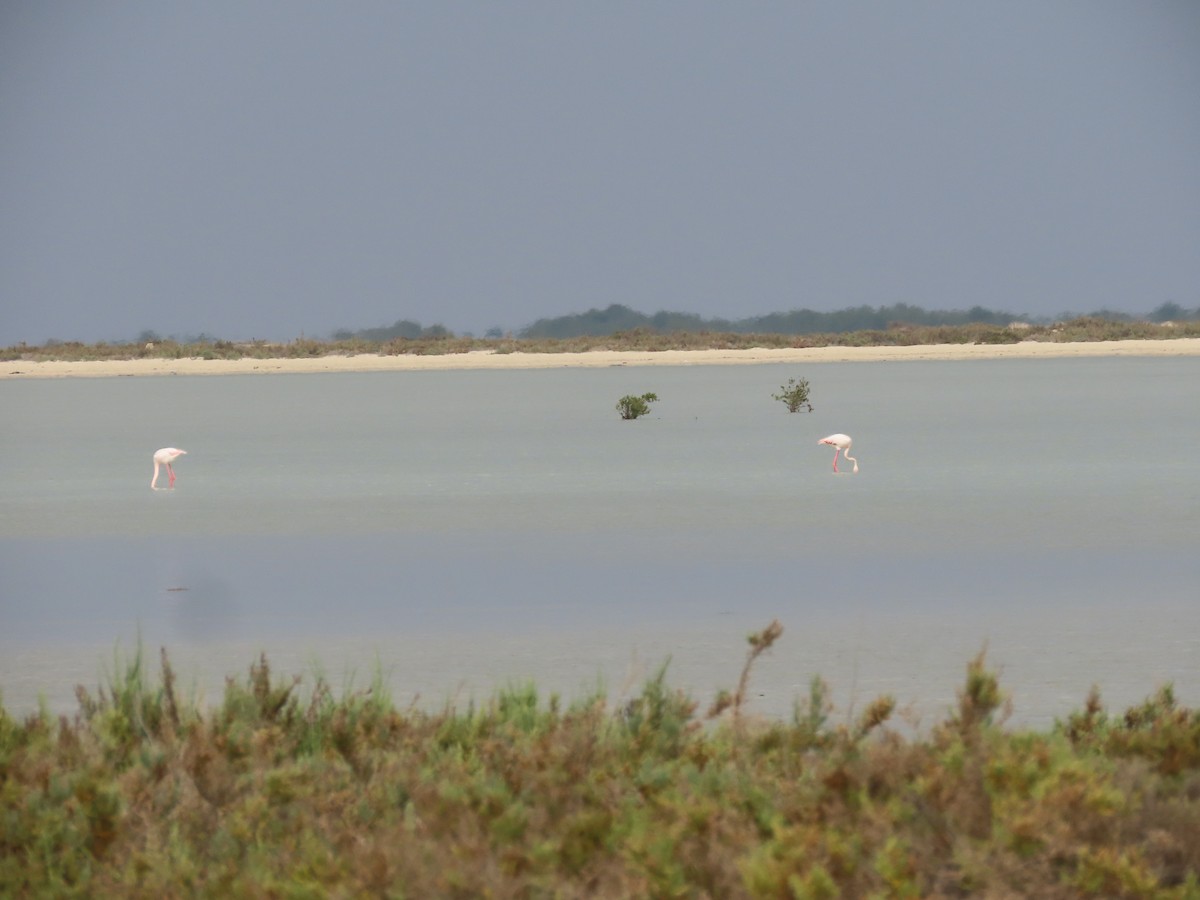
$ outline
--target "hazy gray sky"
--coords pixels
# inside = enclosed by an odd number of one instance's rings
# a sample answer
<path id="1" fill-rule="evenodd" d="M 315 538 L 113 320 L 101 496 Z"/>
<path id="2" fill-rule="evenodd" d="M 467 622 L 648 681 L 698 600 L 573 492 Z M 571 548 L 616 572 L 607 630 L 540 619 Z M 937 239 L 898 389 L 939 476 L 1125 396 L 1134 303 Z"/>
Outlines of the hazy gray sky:
<path id="1" fill-rule="evenodd" d="M 322 2 L 6 2 L 0 8 L 0 343 L 132 338 L 140 331 L 283 339 L 410 320 L 478 333 L 614 303 L 735 318 L 805 307 L 820 310 L 904 302 L 939 310 L 981 306 L 1035 315 L 1106 308 L 1142 313 L 1168 301 L 1200 306 L 1200 3 L 1091 0 L 851 2 Z"/>

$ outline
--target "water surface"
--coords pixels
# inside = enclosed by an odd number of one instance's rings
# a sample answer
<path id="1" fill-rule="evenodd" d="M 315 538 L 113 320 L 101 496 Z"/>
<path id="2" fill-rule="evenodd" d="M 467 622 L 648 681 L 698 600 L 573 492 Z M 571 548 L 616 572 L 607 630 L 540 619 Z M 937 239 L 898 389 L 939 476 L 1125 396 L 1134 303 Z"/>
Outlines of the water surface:
<path id="1" fill-rule="evenodd" d="M 116 648 L 166 646 L 183 674 L 212 699 L 228 673 L 244 671 L 261 650 L 287 673 L 322 669 L 337 685 L 366 682 L 379 665 L 399 701 L 438 705 L 532 678 L 541 688 L 576 697 L 602 686 L 613 695 L 632 690 L 669 657 L 668 681 L 703 697 L 735 683 L 748 633 L 779 617 L 786 635 L 754 673 L 756 711 L 786 716 L 815 673 L 831 682 L 841 710 L 890 691 L 928 722 L 949 708 L 967 660 L 984 646 L 1013 695 L 1016 720 L 1042 725 L 1080 705 L 1094 682 L 1113 707 L 1136 702 L 1169 679 L 1185 702 L 1200 703 L 1200 568 L 1195 550 L 1200 477 L 1199 362 L 1189 357 L 832 364 L 50 380 L 0 382 L 4 451 L 0 466 L 0 686 L 7 708 L 74 710 L 73 686 L 98 683 Z M 835 476 L 818 438 L 838 430 L 854 435 L 861 473 Z M 184 446 L 175 491 L 149 490 L 154 448 Z M 810 380 L 815 413 L 792 415 L 770 397 L 791 376 Z M 650 390 L 662 397 L 649 417 L 624 423 L 614 409 L 617 397 Z"/>

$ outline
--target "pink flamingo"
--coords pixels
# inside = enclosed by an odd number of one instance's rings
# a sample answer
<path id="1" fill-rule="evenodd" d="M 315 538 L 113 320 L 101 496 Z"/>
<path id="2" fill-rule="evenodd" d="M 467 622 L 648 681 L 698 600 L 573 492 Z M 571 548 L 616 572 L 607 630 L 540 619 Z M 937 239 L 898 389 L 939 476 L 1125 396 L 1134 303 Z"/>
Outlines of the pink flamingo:
<path id="1" fill-rule="evenodd" d="M 850 461 L 854 464 L 853 471 L 855 473 L 859 472 L 857 460 L 849 455 L 852 444 L 852 439 L 846 434 L 837 433 L 818 440 L 818 445 L 830 445 L 835 446 L 835 456 L 833 462 L 833 472 L 838 473 L 838 457 L 839 453 L 844 454 L 844 458 Z"/>
<path id="2" fill-rule="evenodd" d="M 165 466 L 169 477 L 169 487 L 173 488 L 176 478 L 172 465 L 173 461 L 182 455 L 186 455 L 187 451 L 175 448 L 163 448 L 158 450 L 153 454 L 154 468 L 154 473 L 151 485 L 152 489 L 157 490 L 156 484 L 159 474 L 160 466 Z"/>

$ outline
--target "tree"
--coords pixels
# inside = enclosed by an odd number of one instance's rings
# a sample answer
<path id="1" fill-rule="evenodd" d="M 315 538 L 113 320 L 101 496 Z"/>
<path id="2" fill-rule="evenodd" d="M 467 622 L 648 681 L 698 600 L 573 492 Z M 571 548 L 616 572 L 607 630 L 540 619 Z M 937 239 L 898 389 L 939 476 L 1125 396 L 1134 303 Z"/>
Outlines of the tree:
<path id="1" fill-rule="evenodd" d="M 1171 302 L 1165 302 L 1155 309 L 1150 315 L 1150 320 L 1157 323 L 1161 323 L 1169 321 L 1176 321 L 1187 318 L 1187 311 L 1177 303 Z"/>

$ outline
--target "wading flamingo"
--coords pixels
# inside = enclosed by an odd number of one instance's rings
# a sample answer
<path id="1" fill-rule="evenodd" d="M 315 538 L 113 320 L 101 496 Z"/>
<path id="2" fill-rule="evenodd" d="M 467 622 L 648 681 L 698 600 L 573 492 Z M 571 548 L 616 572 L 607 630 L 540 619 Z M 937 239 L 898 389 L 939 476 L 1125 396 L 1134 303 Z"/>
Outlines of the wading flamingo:
<path id="1" fill-rule="evenodd" d="M 833 472 L 838 473 L 838 457 L 839 453 L 844 454 L 844 458 L 850 461 L 854 464 L 853 471 L 855 473 L 859 472 L 857 460 L 849 455 L 852 444 L 852 439 L 846 434 L 837 433 L 818 440 L 818 445 L 830 445 L 835 446 L 835 456 L 833 462 Z"/>
<path id="2" fill-rule="evenodd" d="M 159 474 L 160 466 L 165 466 L 169 479 L 169 487 L 173 488 L 176 478 L 172 465 L 173 461 L 182 455 L 186 455 L 187 451 L 175 448 L 163 448 L 158 450 L 153 454 L 154 468 L 154 473 L 151 485 L 152 489 L 157 490 L 156 484 Z"/>

